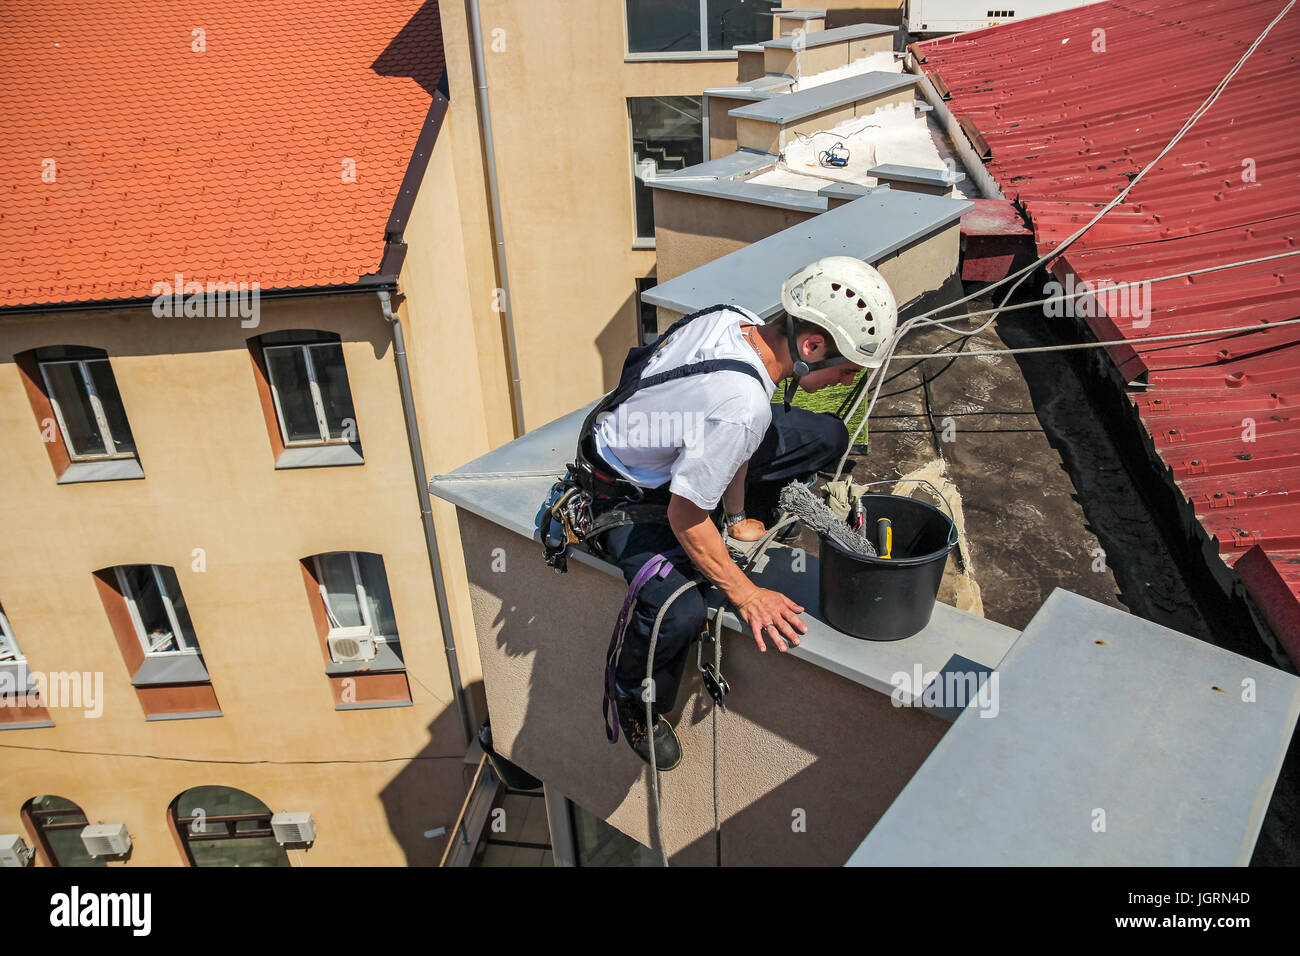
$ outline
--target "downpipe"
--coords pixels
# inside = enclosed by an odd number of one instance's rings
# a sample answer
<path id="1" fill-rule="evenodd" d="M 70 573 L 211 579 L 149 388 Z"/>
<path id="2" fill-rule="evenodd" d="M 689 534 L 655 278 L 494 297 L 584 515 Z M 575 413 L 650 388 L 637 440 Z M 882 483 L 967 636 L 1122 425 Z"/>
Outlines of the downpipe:
<path id="1" fill-rule="evenodd" d="M 409 447 L 420 504 L 421 519 L 434 585 L 452 693 L 461 724 L 466 747 L 471 746 L 474 737 L 463 693 L 449 606 L 446 597 L 446 586 L 439 552 L 415 407 L 401 321 L 391 308 L 391 293 L 381 289 L 378 294 L 383 315 L 392 327 L 395 363 L 398 376 Z"/>

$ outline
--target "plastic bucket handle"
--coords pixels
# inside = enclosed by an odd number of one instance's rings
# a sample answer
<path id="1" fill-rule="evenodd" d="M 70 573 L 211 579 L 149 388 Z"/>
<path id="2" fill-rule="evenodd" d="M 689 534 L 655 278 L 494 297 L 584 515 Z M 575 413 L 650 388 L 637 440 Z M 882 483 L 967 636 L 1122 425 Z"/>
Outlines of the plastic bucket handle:
<path id="1" fill-rule="evenodd" d="M 951 523 L 948 545 L 950 548 L 956 546 L 959 540 L 956 527 L 955 515 L 946 498 L 929 479 L 902 478 L 900 479 L 884 479 L 865 483 L 859 486 L 865 488 L 878 485 L 898 483 L 908 481 L 926 485 L 942 503 Z"/>

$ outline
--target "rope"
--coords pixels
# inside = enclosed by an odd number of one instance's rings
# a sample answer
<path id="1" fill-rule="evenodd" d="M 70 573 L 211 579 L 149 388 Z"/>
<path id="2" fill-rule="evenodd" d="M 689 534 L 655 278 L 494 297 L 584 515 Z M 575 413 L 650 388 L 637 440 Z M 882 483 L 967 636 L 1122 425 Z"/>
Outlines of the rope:
<path id="1" fill-rule="evenodd" d="M 885 372 L 893 358 L 899 341 L 908 332 L 921 325 L 938 325 L 946 330 L 968 336 L 978 334 L 992 324 L 1025 278 L 1047 261 L 1060 255 L 1122 201 L 1136 185 L 1186 134 L 1215 103 L 1223 91 L 1275 25 L 1292 9 L 1296 0 L 1290 1 L 1270 22 L 1223 77 L 1197 109 L 1192 112 L 1179 130 L 1150 162 L 1122 189 L 1085 224 L 1064 240 L 1053 250 L 1006 277 L 948 304 L 928 311 L 908 321 L 896 331 L 887 344 L 882 364 L 872 371 L 867 385 L 857 399 L 845 420 L 851 420 L 863 398 L 871 389 L 871 384 L 876 382 L 876 389 L 865 414 L 850 439 L 849 450 L 854 446 L 879 397 Z M 967 302 L 1008 282 L 1015 279 L 1000 304 L 980 327 L 969 331 L 954 329 L 938 319 L 930 319 L 936 313 Z M 838 480 L 848 456 L 847 449 L 837 467 L 834 479 Z"/>

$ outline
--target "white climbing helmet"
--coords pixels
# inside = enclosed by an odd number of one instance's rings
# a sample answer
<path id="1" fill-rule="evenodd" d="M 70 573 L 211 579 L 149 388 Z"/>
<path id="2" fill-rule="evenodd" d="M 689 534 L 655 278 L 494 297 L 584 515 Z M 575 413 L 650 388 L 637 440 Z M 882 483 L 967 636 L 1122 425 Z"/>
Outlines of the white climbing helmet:
<path id="1" fill-rule="evenodd" d="M 896 330 L 898 317 L 896 300 L 887 282 L 876 269 L 862 261 L 846 256 L 832 256 L 815 261 L 788 278 L 782 285 L 782 304 L 788 315 L 817 324 L 830 333 L 840 354 L 853 363 L 869 369 L 882 365 L 885 346 Z"/>

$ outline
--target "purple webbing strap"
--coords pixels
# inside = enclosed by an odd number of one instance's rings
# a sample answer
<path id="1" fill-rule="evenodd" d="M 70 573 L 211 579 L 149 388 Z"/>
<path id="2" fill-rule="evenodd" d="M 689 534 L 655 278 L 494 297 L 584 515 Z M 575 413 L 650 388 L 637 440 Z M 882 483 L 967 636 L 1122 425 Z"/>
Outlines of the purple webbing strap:
<path id="1" fill-rule="evenodd" d="M 665 553 L 657 554 L 644 563 L 633 578 L 618 617 L 607 653 L 607 662 L 604 693 L 602 701 L 602 711 L 607 738 L 612 743 L 617 743 L 618 737 L 616 671 L 620 637 L 624 631 L 628 618 L 642 588 L 655 577 L 666 578 L 674 566 L 671 558 L 685 557 L 685 553 L 680 549 L 674 549 Z"/>

